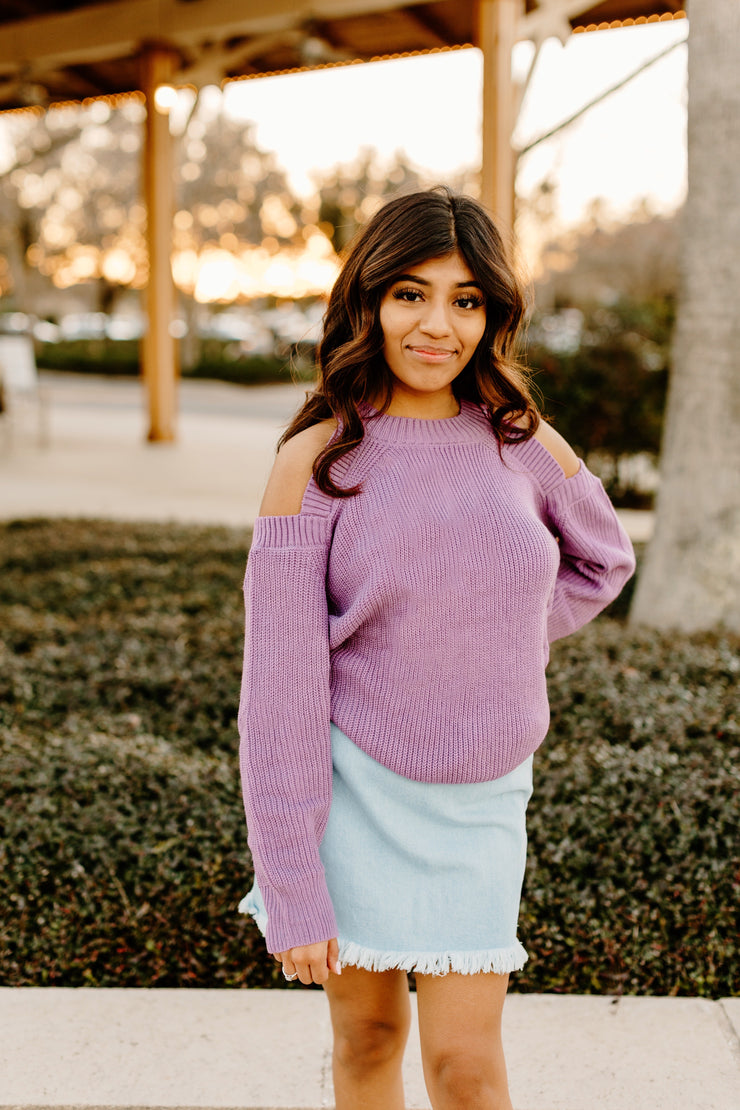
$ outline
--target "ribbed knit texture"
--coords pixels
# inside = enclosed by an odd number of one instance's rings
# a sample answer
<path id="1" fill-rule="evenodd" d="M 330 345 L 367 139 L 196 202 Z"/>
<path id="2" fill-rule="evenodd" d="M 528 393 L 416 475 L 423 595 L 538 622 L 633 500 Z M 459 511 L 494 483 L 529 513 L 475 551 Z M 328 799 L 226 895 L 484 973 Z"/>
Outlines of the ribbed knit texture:
<path id="1" fill-rule="evenodd" d="M 582 627 L 614 598 L 635 569 L 633 549 L 598 478 L 584 465 L 569 479 L 547 449 L 535 439 L 500 450 L 482 409 L 464 401 L 457 417 L 435 420 L 395 417 L 366 408 L 364 442 L 332 467 L 335 482 L 363 486 L 360 495 L 346 499 L 327 498 L 310 479 L 299 516 L 257 518 L 245 579 L 246 637 L 239 721 L 242 778 L 251 852 L 268 915 L 267 946 L 273 952 L 334 937 L 336 926 L 318 851 L 331 803 L 330 720 L 368 754 L 397 773 L 418 781 L 460 783 L 496 779 L 521 764 L 543 741 L 550 720 L 545 678 L 549 642 Z"/>

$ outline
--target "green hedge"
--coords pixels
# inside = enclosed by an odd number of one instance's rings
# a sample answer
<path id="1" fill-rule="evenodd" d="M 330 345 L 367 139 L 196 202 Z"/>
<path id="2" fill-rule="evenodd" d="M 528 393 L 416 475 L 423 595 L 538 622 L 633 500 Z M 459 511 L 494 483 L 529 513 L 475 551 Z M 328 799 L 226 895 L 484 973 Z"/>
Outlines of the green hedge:
<path id="1" fill-rule="evenodd" d="M 63 340 L 52 343 L 44 343 L 37 346 L 36 361 L 38 368 L 117 376 L 137 376 L 140 371 L 139 340 L 125 340 L 117 341 L 101 338 L 92 340 Z"/>
<path id="2" fill-rule="evenodd" d="M 234 344 L 219 340 L 209 339 L 200 343 L 200 355 L 196 365 L 182 372 L 184 378 L 213 379 L 244 384 L 262 384 L 286 382 L 293 380 L 310 380 L 316 373 L 309 353 L 300 352 L 293 357 L 288 352 L 283 358 L 276 355 L 240 355 L 234 351 Z M 114 376 L 137 376 L 140 372 L 140 346 L 137 340 L 113 340 L 102 338 L 91 340 L 68 340 L 40 345 L 36 361 L 39 368 Z"/>
<path id="3" fill-rule="evenodd" d="M 253 925 L 234 911 L 251 879 L 238 782 L 236 721 L 243 629 L 241 586 L 249 534 L 224 528 L 32 520 L 0 525 L 0 733 L 3 783 L 2 836 L 3 913 L 0 928 L 0 984 L 9 985 L 203 986 L 285 986 Z M 737 696 L 740 640 L 719 632 L 688 637 L 627 630 L 618 619 L 619 605 L 583 631 L 554 645 L 549 675 L 553 715 L 552 734 L 536 758 L 536 787 L 530 810 L 530 852 L 520 931 L 531 961 L 514 979 L 514 990 L 725 995 L 740 989 L 737 907 L 740 893 Z"/>

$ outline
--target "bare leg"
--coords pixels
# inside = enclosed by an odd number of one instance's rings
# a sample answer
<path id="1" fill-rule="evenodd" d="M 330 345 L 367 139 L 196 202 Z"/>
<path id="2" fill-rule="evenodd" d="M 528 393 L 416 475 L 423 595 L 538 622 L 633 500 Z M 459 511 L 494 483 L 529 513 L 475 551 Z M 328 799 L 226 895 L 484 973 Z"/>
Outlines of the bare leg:
<path id="1" fill-rule="evenodd" d="M 340 976 L 332 975 L 324 987 L 329 1001 L 334 1038 L 333 1069 L 336 1110 L 404 1110 L 404 1101 L 401 1066 L 410 1023 L 410 1007 L 407 975 L 402 971 L 372 972 L 345 965 Z"/>
<path id="2" fill-rule="evenodd" d="M 463 975 L 451 973 L 443 976 L 416 975 L 422 1057 L 426 1086 L 434 1110 L 512 1110 L 501 1036 L 501 1016 L 508 983 L 508 975 L 483 974 Z"/>

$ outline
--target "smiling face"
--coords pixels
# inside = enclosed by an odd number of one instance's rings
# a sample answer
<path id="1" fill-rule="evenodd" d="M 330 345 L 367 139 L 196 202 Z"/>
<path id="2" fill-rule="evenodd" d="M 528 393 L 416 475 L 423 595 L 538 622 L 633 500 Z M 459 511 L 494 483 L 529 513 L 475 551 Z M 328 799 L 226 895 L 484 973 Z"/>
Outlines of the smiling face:
<path id="1" fill-rule="evenodd" d="M 393 376 L 393 399 L 388 411 L 393 412 L 449 407 L 455 401 L 451 385 L 468 363 L 485 331 L 486 311 L 484 295 L 460 252 L 443 257 L 431 259 L 411 267 L 409 272 L 399 275 L 387 289 L 381 300 L 379 318 L 384 338 L 384 358 Z"/>

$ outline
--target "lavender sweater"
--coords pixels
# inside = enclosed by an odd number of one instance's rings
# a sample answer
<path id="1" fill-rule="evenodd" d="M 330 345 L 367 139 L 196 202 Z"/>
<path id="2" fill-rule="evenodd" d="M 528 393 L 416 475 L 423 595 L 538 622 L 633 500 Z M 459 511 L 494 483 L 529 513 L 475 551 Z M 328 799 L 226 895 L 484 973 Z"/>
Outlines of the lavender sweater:
<path id="1" fill-rule="evenodd" d="M 319 854 L 331 800 L 330 720 L 370 756 L 401 775 L 420 781 L 457 783 L 493 780 L 517 766 L 543 742 L 550 721 L 545 676 L 550 642 L 583 626 L 614 598 L 635 569 L 633 549 L 598 478 L 583 465 L 568 479 L 549 451 L 535 439 L 500 450 L 481 408 L 463 401 L 459 416 L 436 421 L 365 413 L 365 439 L 332 468 L 338 485 L 362 484 L 362 493 L 349 499 L 329 498 L 310 480 L 299 515 L 257 518 L 245 577 L 246 637 L 238 723 L 244 800 L 255 873 L 268 911 L 267 948 L 274 952 L 335 937 L 336 924 Z"/>

